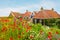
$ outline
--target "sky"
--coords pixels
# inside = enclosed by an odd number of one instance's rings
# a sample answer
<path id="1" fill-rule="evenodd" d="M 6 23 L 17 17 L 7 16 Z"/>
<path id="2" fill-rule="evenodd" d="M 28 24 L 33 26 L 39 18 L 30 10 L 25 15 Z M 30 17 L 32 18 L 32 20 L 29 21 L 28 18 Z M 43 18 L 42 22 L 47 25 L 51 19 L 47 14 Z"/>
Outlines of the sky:
<path id="1" fill-rule="evenodd" d="M 50 11 L 53 7 L 54 9 L 54 10 L 58 12 L 60 15 L 60 0 L 0 0 L 0 16 L 8 16 L 9 15 L 11 11 L 16 12 L 24 13 L 26 10 L 33 12 L 31 11 L 39 11 L 42 6 L 44 9 L 50 9 Z"/>

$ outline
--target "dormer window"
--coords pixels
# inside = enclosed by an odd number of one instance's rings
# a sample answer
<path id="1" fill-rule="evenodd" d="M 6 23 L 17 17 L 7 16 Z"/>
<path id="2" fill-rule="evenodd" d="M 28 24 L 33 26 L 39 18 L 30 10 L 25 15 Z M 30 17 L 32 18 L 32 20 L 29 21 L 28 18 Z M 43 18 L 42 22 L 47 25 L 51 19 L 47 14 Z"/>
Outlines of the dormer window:
<path id="1" fill-rule="evenodd" d="M 33 18 L 32 14 L 30 17 L 31 18 Z"/>
<path id="2" fill-rule="evenodd" d="M 19 16 L 18 19 L 23 17 L 21 16 Z"/>
<path id="3" fill-rule="evenodd" d="M 29 17 L 25 16 L 24 19 L 27 20 L 28 18 Z"/>
<path id="4" fill-rule="evenodd" d="M 30 17 L 31 18 L 33 18 L 34 14 L 32 13 Z"/>

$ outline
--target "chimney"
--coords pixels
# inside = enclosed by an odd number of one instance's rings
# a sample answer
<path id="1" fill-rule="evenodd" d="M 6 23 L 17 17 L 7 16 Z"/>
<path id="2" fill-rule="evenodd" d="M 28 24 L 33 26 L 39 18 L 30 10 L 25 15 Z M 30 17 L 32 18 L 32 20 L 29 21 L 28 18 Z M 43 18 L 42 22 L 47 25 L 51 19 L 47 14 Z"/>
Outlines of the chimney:
<path id="1" fill-rule="evenodd" d="M 12 10 L 11 13 L 13 12 Z"/>
<path id="2" fill-rule="evenodd" d="M 43 7 L 41 7 L 41 11 L 44 10 Z"/>
<path id="3" fill-rule="evenodd" d="M 37 13 L 35 10 L 34 13 Z"/>
<path id="4" fill-rule="evenodd" d="M 28 10 L 25 11 L 28 12 Z"/>
<path id="5" fill-rule="evenodd" d="M 54 8 L 50 9 L 53 11 L 54 11 Z"/>
<path id="6" fill-rule="evenodd" d="M 13 12 L 14 11 L 9 12 L 12 14 Z"/>

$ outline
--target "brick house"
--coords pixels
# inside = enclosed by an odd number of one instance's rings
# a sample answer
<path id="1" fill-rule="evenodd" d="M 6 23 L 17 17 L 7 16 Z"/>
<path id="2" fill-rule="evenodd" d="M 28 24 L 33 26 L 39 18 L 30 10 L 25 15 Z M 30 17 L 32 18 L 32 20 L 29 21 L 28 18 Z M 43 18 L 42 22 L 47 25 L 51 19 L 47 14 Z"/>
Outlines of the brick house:
<path id="1" fill-rule="evenodd" d="M 23 19 L 28 21 L 32 21 L 31 20 L 33 13 L 28 11 L 27 9 L 26 12 L 22 14 L 23 13 L 15 12 L 11 12 L 9 16 L 10 17 L 16 18 L 15 19 L 15 20 L 20 18 L 21 16 L 22 18 Z"/>
<path id="2" fill-rule="evenodd" d="M 42 23 L 43 24 L 44 23 L 44 19 L 51 19 L 56 18 L 60 18 L 60 15 L 52 8 L 51 10 L 47 10 L 43 9 L 43 7 L 39 10 L 41 11 L 35 12 L 37 11 L 31 12 L 30 13 L 27 9 L 26 12 L 22 14 L 23 13 L 15 12 L 11 12 L 9 16 L 12 17 L 16 18 L 14 19 L 19 19 L 21 17 L 26 20 L 30 22 L 38 23 Z"/>
<path id="3" fill-rule="evenodd" d="M 41 10 L 37 12 L 35 12 L 35 15 L 33 17 L 33 22 L 36 23 L 40 23 L 45 24 L 44 21 L 44 19 L 51 19 L 56 18 L 60 18 L 60 16 L 56 11 L 55 12 L 53 8 L 50 10 L 46 10 L 42 8 L 41 9 Z"/>

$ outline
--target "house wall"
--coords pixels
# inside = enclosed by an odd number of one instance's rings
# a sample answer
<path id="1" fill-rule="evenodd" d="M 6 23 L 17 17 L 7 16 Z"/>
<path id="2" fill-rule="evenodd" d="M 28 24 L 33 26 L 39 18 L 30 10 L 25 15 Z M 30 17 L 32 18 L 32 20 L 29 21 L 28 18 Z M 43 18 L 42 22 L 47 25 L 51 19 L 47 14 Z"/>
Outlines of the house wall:
<path id="1" fill-rule="evenodd" d="M 36 19 L 32 18 L 34 19 L 32 20 L 35 25 L 35 23 L 39 23 L 43 25 L 44 25 L 44 20 L 42 19 Z"/>

